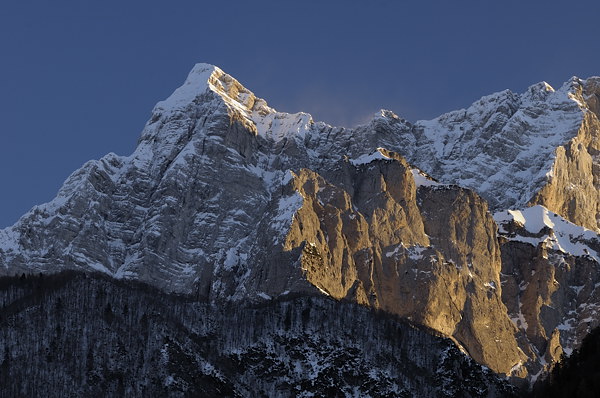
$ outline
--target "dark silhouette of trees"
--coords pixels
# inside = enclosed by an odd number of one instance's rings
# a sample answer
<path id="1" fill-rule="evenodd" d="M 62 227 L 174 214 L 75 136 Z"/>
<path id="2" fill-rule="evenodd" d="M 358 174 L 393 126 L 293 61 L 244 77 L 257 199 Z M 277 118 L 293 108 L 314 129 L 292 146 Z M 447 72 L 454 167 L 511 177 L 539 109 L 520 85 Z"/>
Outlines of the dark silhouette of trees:
<path id="1" fill-rule="evenodd" d="M 551 398 L 566 397 L 580 397 L 585 398 L 598 397 L 600 393 L 600 328 L 596 328 L 589 333 L 584 339 L 579 349 L 575 350 L 570 357 L 564 357 L 554 367 L 550 374 L 536 385 L 530 395 L 533 397 L 547 397 Z"/>
<path id="2" fill-rule="evenodd" d="M 316 396 L 368 395 L 373 396 L 409 396 L 414 385 L 434 391 L 448 390 L 457 396 L 477 396 L 493 386 L 505 396 L 513 396 L 513 390 L 501 381 L 483 372 L 481 366 L 469 360 L 447 340 L 392 316 L 353 304 L 320 297 L 289 297 L 255 305 L 214 305 L 193 297 L 169 295 L 142 284 L 111 279 L 105 276 L 70 272 L 50 275 L 25 275 L 0 279 L 0 396 L 123 396 L 134 397 L 157 396 L 254 396 L 295 395 L 301 390 L 311 391 Z M 455 377 L 455 369 L 461 369 L 465 379 L 449 383 L 448 378 Z M 424 366 L 444 351 L 440 366 Z M 582 385 L 584 393 L 591 386 Z"/>

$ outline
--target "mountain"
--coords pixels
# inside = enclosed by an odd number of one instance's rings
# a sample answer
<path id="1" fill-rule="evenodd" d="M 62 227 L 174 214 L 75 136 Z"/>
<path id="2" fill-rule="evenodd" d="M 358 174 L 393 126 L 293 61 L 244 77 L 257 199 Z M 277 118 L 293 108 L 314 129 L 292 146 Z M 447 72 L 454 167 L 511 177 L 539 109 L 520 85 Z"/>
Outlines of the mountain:
<path id="1" fill-rule="evenodd" d="M 294 296 L 319 297 L 337 302 L 351 302 L 401 318 L 441 334 L 476 361 L 516 382 L 537 380 L 561 354 L 577 347 L 590 329 L 596 326 L 599 239 L 598 152 L 600 78 L 571 79 L 557 91 L 545 83 L 533 85 L 523 95 L 505 91 L 482 98 L 467 109 L 452 112 L 430 121 L 409 122 L 383 110 L 367 124 L 349 130 L 313 121 L 310 115 L 279 113 L 217 67 L 198 63 L 172 96 L 156 105 L 133 154 L 123 157 L 112 154 L 88 163 L 69 177 L 53 201 L 33 208 L 14 225 L 0 232 L 0 269 L 3 275 L 50 274 L 70 270 L 101 272 L 119 280 L 142 282 L 167 293 L 184 295 L 213 305 L 270 306 Z"/>

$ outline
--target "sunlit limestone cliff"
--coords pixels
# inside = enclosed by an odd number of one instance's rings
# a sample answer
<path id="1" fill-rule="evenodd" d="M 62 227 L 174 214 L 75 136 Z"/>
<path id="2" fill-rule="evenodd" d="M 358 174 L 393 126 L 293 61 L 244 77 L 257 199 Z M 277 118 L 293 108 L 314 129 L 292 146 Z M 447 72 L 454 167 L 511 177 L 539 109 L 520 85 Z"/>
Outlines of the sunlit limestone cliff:
<path id="1" fill-rule="evenodd" d="M 500 375 L 529 380 L 540 376 L 550 363 L 577 346 L 590 328 L 597 325 L 598 235 L 598 147 L 600 78 L 572 79 L 557 91 L 544 83 L 533 85 L 523 95 L 506 91 L 484 97 L 465 110 L 452 112 L 431 121 L 408 122 L 385 110 L 368 123 L 349 130 L 313 121 L 310 115 L 279 113 L 217 67 L 198 63 L 180 88 L 156 105 L 133 154 L 125 157 L 112 154 L 88 163 L 70 176 L 53 201 L 34 208 L 13 226 L 0 232 L 0 272 L 9 275 L 56 273 L 65 270 L 97 271 L 119 279 L 143 282 L 168 293 L 182 294 L 213 304 L 267 305 L 296 296 L 313 296 L 352 302 L 403 318 L 449 338 L 463 352 Z"/>

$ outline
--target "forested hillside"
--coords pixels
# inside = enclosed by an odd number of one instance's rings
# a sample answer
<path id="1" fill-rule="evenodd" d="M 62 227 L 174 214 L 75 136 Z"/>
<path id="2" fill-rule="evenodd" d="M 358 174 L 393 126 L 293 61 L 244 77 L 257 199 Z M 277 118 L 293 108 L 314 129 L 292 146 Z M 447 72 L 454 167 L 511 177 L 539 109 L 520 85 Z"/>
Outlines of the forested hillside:
<path id="1" fill-rule="evenodd" d="M 600 328 L 596 328 L 584 339 L 580 348 L 573 352 L 571 356 L 563 359 L 555 365 L 548 377 L 536 385 L 535 389 L 531 395 L 536 398 L 549 397 L 547 398 L 560 397 L 594 398 L 598 396 L 600 389 Z"/>
<path id="2" fill-rule="evenodd" d="M 511 396 L 515 392 L 507 384 L 460 352 L 449 340 L 435 336 L 422 327 L 415 327 L 392 316 L 353 304 L 320 297 L 299 297 L 248 306 L 233 305 L 218 307 L 194 298 L 161 294 L 155 289 L 136 283 L 115 281 L 105 276 L 69 272 L 52 275 L 0 279 L 0 397 L 126 396 L 130 397 L 173 396 L 229 397 L 244 396 L 391 396 Z"/>

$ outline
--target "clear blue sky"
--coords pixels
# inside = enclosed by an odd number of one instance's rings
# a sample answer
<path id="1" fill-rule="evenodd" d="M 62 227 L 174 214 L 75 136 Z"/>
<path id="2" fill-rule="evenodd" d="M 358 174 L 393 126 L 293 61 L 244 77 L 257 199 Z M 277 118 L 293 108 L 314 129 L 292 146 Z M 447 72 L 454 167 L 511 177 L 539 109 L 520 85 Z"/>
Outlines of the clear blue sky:
<path id="1" fill-rule="evenodd" d="M 179 1 L 3 0 L 0 4 L 0 228 L 12 224 L 33 205 L 49 201 L 69 174 L 90 159 L 96 159 L 109 152 L 125 155 L 131 153 L 153 106 L 179 86 L 195 62 L 209 62 L 221 67 L 278 110 L 312 112 L 314 119 L 347 126 L 362 122 L 379 109 L 389 109 L 410 120 L 431 118 L 450 110 L 464 107 L 483 95 L 508 88 L 519 92 L 541 79 L 558 86 L 573 75 L 584 77 L 600 74 L 599 1 L 474 1 L 333 0 Z"/>

